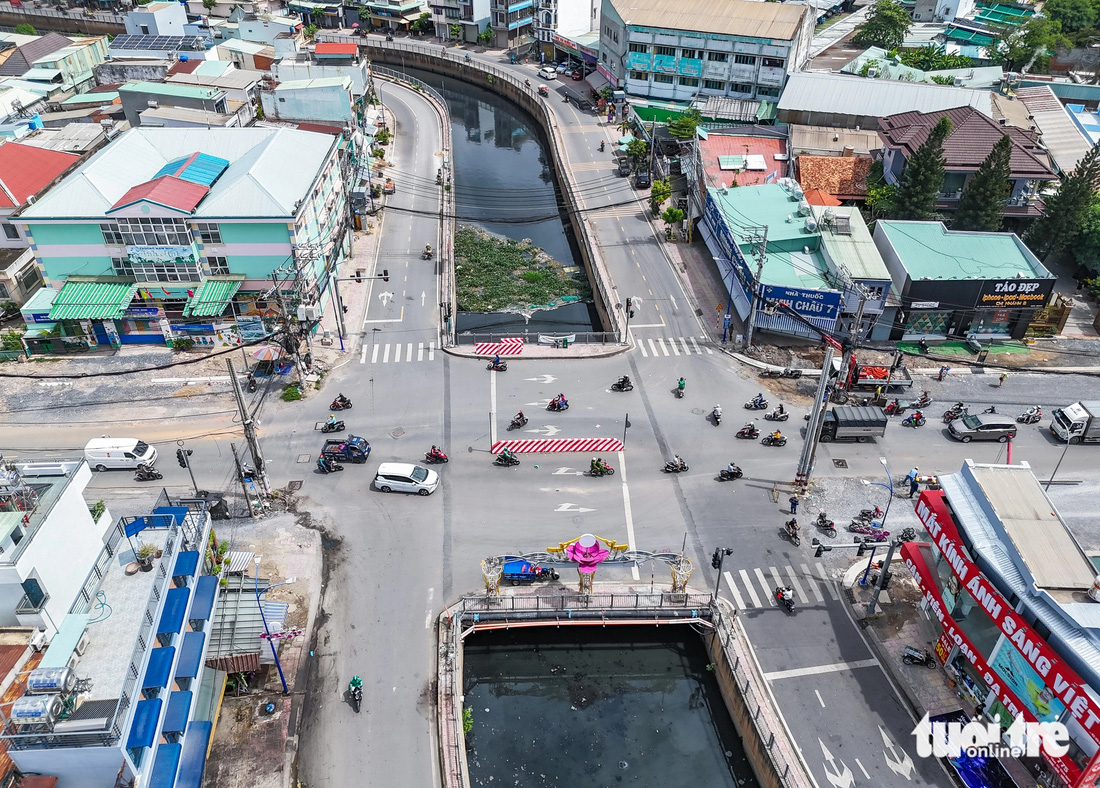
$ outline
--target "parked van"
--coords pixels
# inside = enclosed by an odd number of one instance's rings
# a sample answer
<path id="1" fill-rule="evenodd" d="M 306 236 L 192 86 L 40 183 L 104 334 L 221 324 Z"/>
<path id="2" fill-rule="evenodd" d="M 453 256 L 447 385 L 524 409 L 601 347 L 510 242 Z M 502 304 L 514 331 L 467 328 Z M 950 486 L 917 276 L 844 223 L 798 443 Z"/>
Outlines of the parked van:
<path id="1" fill-rule="evenodd" d="M 100 471 L 111 469 L 134 469 L 141 464 L 153 465 L 158 457 L 155 447 L 135 438 L 108 438 L 91 439 L 87 444 L 84 451 L 86 460 L 93 469 Z"/>
<path id="2" fill-rule="evenodd" d="M 1017 426 L 1013 418 L 996 414 L 973 414 L 961 419 L 956 419 L 950 422 L 949 431 L 952 437 L 965 443 L 975 440 L 993 440 L 1004 442 L 1016 436 Z"/>

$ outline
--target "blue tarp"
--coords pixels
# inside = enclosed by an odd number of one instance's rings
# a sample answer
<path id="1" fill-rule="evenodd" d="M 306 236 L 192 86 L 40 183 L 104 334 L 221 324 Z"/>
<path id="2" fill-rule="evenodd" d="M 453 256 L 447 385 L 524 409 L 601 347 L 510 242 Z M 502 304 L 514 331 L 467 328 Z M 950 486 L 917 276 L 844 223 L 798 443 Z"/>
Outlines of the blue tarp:
<path id="1" fill-rule="evenodd" d="M 201 666 L 202 653 L 206 634 L 202 632 L 186 632 L 184 636 L 180 651 L 180 658 L 175 675 L 176 679 L 197 677 Z"/>
<path id="2" fill-rule="evenodd" d="M 199 559 L 199 555 L 198 551 L 183 551 L 178 555 L 173 572 L 173 577 L 187 576 L 191 576 L 195 574 Z"/>
<path id="3" fill-rule="evenodd" d="M 176 784 L 176 775 L 181 755 L 181 744 L 161 744 L 157 749 L 156 759 L 148 781 L 148 788 L 173 788 Z"/>
<path id="4" fill-rule="evenodd" d="M 192 704 L 193 694 L 189 691 L 173 691 L 170 696 L 163 726 L 162 733 L 183 733 L 186 728 Z"/>
<path id="5" fill-rule="evenodd" d="M 141 701 L 136 704 L 135 713 L 126 745 L 127 750 L 151 746 L 155 738 L 163 702 L 160 697 Z"/>
<path id="6" fill-rule="evenodd" d="M 209 620 L 218 588 L 218 577 L 206 575 L 199 578 L 196 585 L 194 599 L 189 616 L 190 620 Z"/>
<path id="7" fill-rule="evenodd" d="M 178 777 L 175 788 L 201 788 L 206 759 L 206 755 L 212 730 L 212 723 L 208 721 L 195 721 L 190 724 L 185 734 Z"/>
<path id="8" fill-rule="evenodd" d="M 149 662 L 145 674 L 142 689 L 159 688 L 167 688 L 170 673 L 176 650 L 172 645 L 168 647 L 154 648 L 151 652 Z"/>
<path id="9" fill-rule="evenodd" d="M 171 588 L 167 593 L 157 632 L 157 634 L 174 634 L 180 632 L 190 594 L 190 588 Z"/>
<path id="10" fill-rule="evenodd" d="M 159 507 L 154 510 L 154 515 L 162 515 L 164 516 L 155 518 L 158 527 L 167 527 L 173 524 L 181 527 L 188 513 L 187 507 Z"/>

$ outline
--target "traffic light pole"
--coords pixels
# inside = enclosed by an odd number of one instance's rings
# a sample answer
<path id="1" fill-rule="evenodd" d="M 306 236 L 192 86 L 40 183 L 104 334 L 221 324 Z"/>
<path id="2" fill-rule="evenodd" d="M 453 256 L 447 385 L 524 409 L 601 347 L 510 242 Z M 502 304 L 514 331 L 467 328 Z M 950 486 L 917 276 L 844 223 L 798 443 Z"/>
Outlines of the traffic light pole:
<path id="1" fill-rule="evenodd" d="M 227 357 L 226 361 L 231 383 L 241 418 L 243 429 L 260 483 L 262 493 L 266 496 L 270 494 L 270 490 L 265 463 L 256 434 L 253 420 L 248 412 L 237 376 L 231 359 Z"/>
<path id="2" fill-rule="evenodd" d="M 182 440 L 178 440 L 177 444 L 180 448 L 176 451 L 177 460 L 180 465 L 188 470 L 196 496 L 200 498 L 200 492 L 191 468 L 189 460 L 189 456 L 193 450 L 183 449 L 184 443 Z"/>
<path id="3" fill-rule="evenodd" d="M 722 569 L 725 557 L 732 554 L 733 550 L 730 548 L 716 548 L 712 557 L 712 565 L 717 571 L 717 576 L 716 585 L 714 593 L 714 600 L 717 602 L 722 576 Z"/>

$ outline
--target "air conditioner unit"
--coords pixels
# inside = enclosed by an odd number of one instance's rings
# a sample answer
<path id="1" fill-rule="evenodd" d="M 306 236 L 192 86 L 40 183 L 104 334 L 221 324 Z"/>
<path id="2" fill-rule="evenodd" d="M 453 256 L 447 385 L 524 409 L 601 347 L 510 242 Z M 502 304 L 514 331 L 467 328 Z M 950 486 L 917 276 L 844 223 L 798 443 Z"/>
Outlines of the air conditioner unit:
<path id="1" fill-rule="evenodd" d="M 74 651 L 74 652 L 69 658 L 66 663 L 66 666 L 71 669 L 75 669 L 81 658 L 81 655 L 80 655 Z"/>
<path id="2" fill-rule="evenodd" d="M 29 644 L 32 650 L 36 652 L 41 652 L 45 646 L 45 636 L 46 634 L 44 629 L 36 629 L 30 639 Z"/>
<path id="3" fill-rule="evenodd" d="M 298 321 L 315 321 L 321 318 L 320 309 L 317 305 L 302 305 L 298 307 L 297 314 Z"/>
<path id="4" fill-rule="evenodd" d="M 75 654 L 79 656 L 83 656 L 89 644 L 89 639 L 87 631 L 82 633 L 82 634 L 75 648 Z"/>

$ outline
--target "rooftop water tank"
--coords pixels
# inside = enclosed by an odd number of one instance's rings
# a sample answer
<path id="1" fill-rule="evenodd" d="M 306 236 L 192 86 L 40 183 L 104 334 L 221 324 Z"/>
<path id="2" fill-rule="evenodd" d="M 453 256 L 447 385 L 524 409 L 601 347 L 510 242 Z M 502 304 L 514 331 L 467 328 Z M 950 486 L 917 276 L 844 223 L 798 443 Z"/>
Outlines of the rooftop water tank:
<path id="1" fill-rule="evenodd" d="M 25 695 L 14 702 L 11 707 L 10 718 L 16 725 L 49 724 L 56 719 L 62 708 L 62 700 L 57 696 L 41 696 Z"/>
<path id="2" fill-rule="evenodd" d="M 71 692 L 75 687 L 77 678 L 73 671 L 70 667 L 56 667 L 52 668 L 41 668 L 31 671 L 27 680 L 27 690 L 28 694 L 40 695 Z"/>

